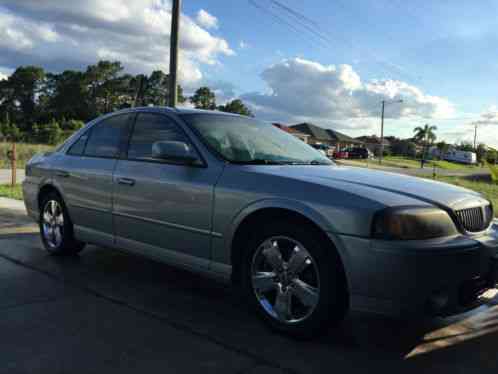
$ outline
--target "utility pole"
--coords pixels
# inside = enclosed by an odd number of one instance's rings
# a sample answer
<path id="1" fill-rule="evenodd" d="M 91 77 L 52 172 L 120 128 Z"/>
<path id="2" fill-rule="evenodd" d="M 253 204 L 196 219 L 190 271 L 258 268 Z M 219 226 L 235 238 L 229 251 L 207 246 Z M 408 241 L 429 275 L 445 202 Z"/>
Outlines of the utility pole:
<path id="1" fill-rule="evenodd" d="M 385 108 L 386 104 L 399 103 L 403 103 L 402 99 L 394 101 L 390 101 L 382 100 L 381 102 L 382 106 L 381 115 L 381 128 L 380 147 L 379 164 L 382 164 L 383 155 L 384 151 L 384 116 Z"/>
<path id="2" fill-rule="evenodd" d="M 475 127 L 474 142 L 474 150 L 477 151 L 477 127 L 478 127 L 477 123 L 475 123 Z"/>
<path id="3" fill-rule="evenodd" d="M 173 0 L 172 15 L 171 27 L 170 54 L 170 64 L 169 81 L 170 85 L 169 90 L 169 103 L 170 107 L 176 107 L 177 103 L 177 83 L 178 61 L 178 51 L 179 27 L 181 4 L 181 0 Z"/>
<path id="4" fill-rule="evenodd" d="M 383 164 L 382 163 L 384 148 L 384 120 L 385 104 L 385 100 L 382 100 L 381 122 L 381 130 L 380 145 L 379 164 Z"/>
<path id="5" fill-rule="evenodd" d="M 144 76 L 142 73 L 140 76 L 139 86 L 136 93 L 132 107 L 136 107 L 139 102 L 143 97 Z M 141 104 L 142 105 L 143 105 L 142 101 Z"/>
<path id="6" fill-rule="evenodd" d="M 13 189 L 16 185 L 17 181 L 17 161 L 16 140 L 14 137 L 12 144 L 12 148 L 11 153 L 12 151 L 11 158 L 11 186 Z"/>

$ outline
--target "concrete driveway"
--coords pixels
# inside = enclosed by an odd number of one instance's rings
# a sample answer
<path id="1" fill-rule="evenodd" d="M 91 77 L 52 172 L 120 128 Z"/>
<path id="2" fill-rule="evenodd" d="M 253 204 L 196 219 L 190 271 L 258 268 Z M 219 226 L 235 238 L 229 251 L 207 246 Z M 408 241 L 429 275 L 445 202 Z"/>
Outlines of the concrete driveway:
<path id="1" fill-rule="evenodd" d="M 498 373 L 498 304 L 491 291 L 486 305 L 471 313 L 452 318 L 421 322 L 392 320 L 356 314 L 349 316 L 341 326 L 316 341 L 297 341 L 269 332 L 245 307 L 237 292 L 229 286 L 135 256 L 100 247 L 88 246 L 79 256 L 68 258 L 50 257 L 42 250 L 36 228 L 25 215 L 21 204 L 4 204 L 0 207 L 0 373 L 40 373 L 44 372 L 99 373 L 302 373 Z"/>

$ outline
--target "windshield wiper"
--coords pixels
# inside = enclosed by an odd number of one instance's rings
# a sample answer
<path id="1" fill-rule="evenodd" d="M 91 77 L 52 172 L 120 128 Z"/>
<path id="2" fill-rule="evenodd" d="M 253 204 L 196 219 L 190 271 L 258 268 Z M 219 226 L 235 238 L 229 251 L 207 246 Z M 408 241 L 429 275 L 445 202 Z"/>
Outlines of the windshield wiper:
<path id="1" fill-rule="evenodd" d="M 271 160 L 267 159 L 252 159 L 254 160 L 242 161 L 233 161 L 231 162 L 237 164 L 250 165 L 282 165 L 289 164 L 289 162 Z"/>
<path id="2" fill-rule="evenodd" d="M 252 165 L 329 165 L 331 164 L 318 160 L 305 161 L 285 160 L 280 160 L 260 159 L 252 159 L 254 160 L 240 161 L 231 161 L 235 164 Z"/>
<path id="3" fill-rule="evenodd" d="M 332 165 L 329 163 L 317 160 L 312 160 L 312 161 L 294 162 L 290 163 L 293 165 Z"/>

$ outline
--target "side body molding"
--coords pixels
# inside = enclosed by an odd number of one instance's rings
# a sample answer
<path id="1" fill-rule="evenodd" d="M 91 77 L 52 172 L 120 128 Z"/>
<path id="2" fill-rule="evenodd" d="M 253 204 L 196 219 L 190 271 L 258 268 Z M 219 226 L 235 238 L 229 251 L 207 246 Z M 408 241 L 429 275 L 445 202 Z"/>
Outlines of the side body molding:
<path id="1" fill-rule="evenodd" d="M 344 266 L 347 280 L 349 287 L 349 256 L 343 245 L 339 235 L 336 235 L 333 228 L 330 223 L 321 213 L 309 206 L 299 201 L 290 199 L 280 198 L 265 198 L 253 202 L 247 205 L 238 212 L 233 218 L 229 226 L 223 233 L 223 238 L 219 238 L 213 237 L 211 269 L 215 272 L 224 273 L 225 277 L 228 277 L 232 270 L 231 258 L 232 246 L 235 234 L 241 223 L 251 214 L 264 209 L 272 208 L 288 210 L 299 214 L 310 220 L 320 228 L 330 239 L 335 246 L 338 252 Z"/>

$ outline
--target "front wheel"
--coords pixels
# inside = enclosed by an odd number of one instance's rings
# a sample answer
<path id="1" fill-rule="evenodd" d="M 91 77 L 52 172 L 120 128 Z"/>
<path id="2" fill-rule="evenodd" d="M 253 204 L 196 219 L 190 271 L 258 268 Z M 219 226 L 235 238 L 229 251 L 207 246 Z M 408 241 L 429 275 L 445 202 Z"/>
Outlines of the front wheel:
<path id="1" fill-rule="evenodd" d="M 57 193 L 52 192 L 44 196 L 41 203 L 39 222 L 40 232 L 42 241 L 45 248 L 49 253 L 56 255 L 66 255 L 79 253 L 85 245 L 74 238 L 73 226 L 62 199 Z"/>
<path id="2" fill-rule="evenodd" d="M 327 242 L 320 241 L 321 235 L 316 235 L 316 230 L 290 222 L 286 223 L 282 222 L 263 229 L 250 240 L 246 249 L 243 267 L 243 286 L 248 300 L 263 319 L 274 329 L 298 337 L 307 338 L 327 331 L 330 324 L 342 320 L 347 306 L 347 300 L 342 265 L 335 249 Z"/>

